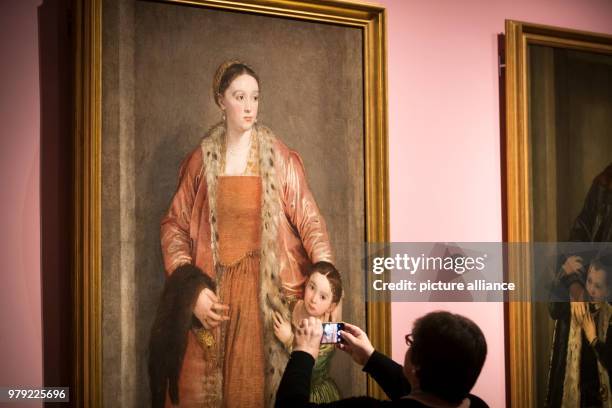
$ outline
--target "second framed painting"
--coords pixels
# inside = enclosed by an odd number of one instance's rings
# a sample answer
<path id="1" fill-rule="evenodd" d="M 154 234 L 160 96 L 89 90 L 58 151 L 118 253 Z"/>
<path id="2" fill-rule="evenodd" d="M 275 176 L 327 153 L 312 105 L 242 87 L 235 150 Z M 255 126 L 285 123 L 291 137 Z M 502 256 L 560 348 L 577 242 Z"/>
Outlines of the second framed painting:
<path id="1" fill-rule="evenodd" d="M 378 350 L 390 351 L 388 304 L 365 302 L 364 242 L 385 242 L 389 239 L 385 51 L 385 12 L 382 7 L 339 1 L 163 1 L 91 0 L 78 3 L 76 10 L 77 31 L 75 241 L 75 316 L 78 382 L 74 398 L 78 405 L 133 407 L 179 400 L 209 406 L 271 406 L 287 356 L 287 337 L 278 323 L 304 314 L 350 322 L 366 328 Z M 347 357 L 330 349 L 317 367 L 322 398 L 378 393 Z M 332 295 L 323 311 L 306 305 L 308 281 L 319 279 L 312 273 L 332 265 L 338 270 L 342 281 L 335 281 L 327 273 L 321 285 Z M 198 268 L 202 276 L 194 277 L 189 267 Z"/>
<path id="2" fill-rule="evenodd" d="M 548 259 L 543 250 L 535 250 L 527 256 L 516 257 L 509 262 L 508 277 L 530 294 L 529 302 L 508 302 L 506 317 L 508 330 L 507 347 L 508 353 L 509 407 L 605 406 L 610 403 L 609 386 L 599 384 L 596 361 L 584 357 L 585 367 L 573 364 L 583 358 L 569 350 L 580 350 L 581 333 L 586 330 L 576 325 L 575 307 L 582 304 L 579 300 L 588 301 L 589 312 L 604 321 L 611 308 L 592 291 L 590 270 L 599 270 L 610 263 L 612 232 L 612 141 L 610 130 L 612 123 L 612 36 L 516 21 L 506 21 L 506 184 L 507 241 L 515 244 L 543 248 L 554 255 Z M 576 277 L 574 282 L 561 284 L 572 275 Z M 596 323 L 605 334 L 604 324 Z M 586 296 L 582 287 L 590 287 Z M 571 310 L 568 301 L 574 302 Z"/>

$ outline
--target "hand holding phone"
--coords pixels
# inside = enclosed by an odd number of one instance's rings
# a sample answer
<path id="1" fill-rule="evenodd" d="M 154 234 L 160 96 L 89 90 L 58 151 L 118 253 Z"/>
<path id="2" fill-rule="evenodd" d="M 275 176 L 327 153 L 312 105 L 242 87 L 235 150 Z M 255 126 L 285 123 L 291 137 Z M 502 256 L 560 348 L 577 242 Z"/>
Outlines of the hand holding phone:
<path id="1" fill-rule="evenodd" d="M 358 327 L 347 323 L 344 326 L 342 333 L 342 342 L 338 346 L 341 350 L 347 353 L 352 357 L 354 361 L 362 366 L 366 364 L 369 358 L 373 354 L 374 349 L 366 333 Z"/>

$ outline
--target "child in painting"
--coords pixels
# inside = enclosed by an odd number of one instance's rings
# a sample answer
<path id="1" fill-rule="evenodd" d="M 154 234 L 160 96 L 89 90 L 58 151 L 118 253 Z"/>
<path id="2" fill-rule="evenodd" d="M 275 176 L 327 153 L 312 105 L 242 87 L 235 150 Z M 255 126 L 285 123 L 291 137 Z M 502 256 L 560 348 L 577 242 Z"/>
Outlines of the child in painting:
<path id="1" fill-rule="evenodd" d="M 555 341 L 551 366 L 560 368 L 550 373 L 548 406 L 579 407 L 612 407 L 612 397 L 610 393 L 610 371 L 612 367 L 612 306 L 608 303 L 612 292 L 612 265 L 598 259 L 591 261 L 586 277 L 586 302 L 551 302 L 549 309 L 552 318 L 556 320 L 556 329 L 567 333 L 566 341 Z M 563 285 L 567 278 L 569 268 L 562 268 L 557 284 Z M 570 256 L 569 263 L 573 261 Z"/>
<path id="2" fill-rule="evenodd" d="M 342 284 L 340 275 L 336 268 L 329 262 L 318 262 L 313 265 L 305 285 L 304 299 L 296 302 L 292 312 L 291 323 L 283 319 L 281 313 L 276 313 L 275 319 L 274 330 L 276 337 L 291 351 L 294 335 L 292 325 L 298 325 L 304 319 L 314 317 L 326 322 L 330 320 L 331 314 L 338 304 L 342 296 Z M 324 403 L 339 400 L 340 394 L 336 384 L 329 375 L 329 367 L 336 348 L 333 344 L 321 344 L 319 355 L 313 368 L 310 401 L 316 403 Z"/>

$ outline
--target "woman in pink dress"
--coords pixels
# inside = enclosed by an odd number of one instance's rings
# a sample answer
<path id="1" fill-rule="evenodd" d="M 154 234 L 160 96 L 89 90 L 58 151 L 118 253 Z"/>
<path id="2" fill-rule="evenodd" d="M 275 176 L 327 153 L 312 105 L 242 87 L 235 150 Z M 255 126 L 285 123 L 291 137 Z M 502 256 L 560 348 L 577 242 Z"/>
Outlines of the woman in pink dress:
<path id="1" fill-rule="evenodd" d="M 212 128 L 181 165 L 178 187 L 161 225 L 161 244 L 167 278 L 166 285 L 152 334 L 150 368 L 153 403 L 159 406 L 204 407 L 260 407 L 273 405 L 277 388 L 288 357 L 282 345 L 274 336 L 274 314 L 278 312 L 288 319 L 290 303 L 302 297 L 306 272 L 313 263 L 321 261 L 333 262 L 326 225 L 307 183 L 302 162 L 298 154 L 287 147 L 267 128 L 257 123 L 260 88 L 259 78 L 252 68 L 240 61 L 229 61 L 219 66 L 213 81 L 214 100 L 222 112 L 223 121 Z M 164 358 L 155 359 L 160 352 Z"/>

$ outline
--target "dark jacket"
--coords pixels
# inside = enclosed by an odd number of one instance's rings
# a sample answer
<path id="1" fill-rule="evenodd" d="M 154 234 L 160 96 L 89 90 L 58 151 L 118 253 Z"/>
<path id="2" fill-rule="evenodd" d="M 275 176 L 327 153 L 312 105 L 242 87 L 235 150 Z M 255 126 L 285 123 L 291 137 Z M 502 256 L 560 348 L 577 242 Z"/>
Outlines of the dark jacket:
<path id="1" fill-rule="evenodd" d="M 576 242 L 612 242 L 612 163 L 604 171 L 595 178 L 586 196 L 583 208 L 571 228 L 569 241 Z"/>
<path id="2" fill-rule="evenodd" d="M 324 404 L 309 403 L 311 374 L 315 359 L 307 352 L 295 351 L 291 356 L 278 389 L 276 403 L 277 408 L 289 407 L 293 408 L 308 407 L 399 407 L 427 407 L 421 403 L 412 399 L 401 398 L 410 394 L 411 388 L 403 372 L 403 367 L 384 355 L 376 351 L 372 355 L 362 370 L 371 375 L 392 401 L 386 401 L 378 400 L 371 397 L 354 397 Z M 487 408 L 487 404 L 479 398 L 470 394 L 468 397 L 472 408 Z"/>
<path id="3" fill-rule="evenodd" d="M 562 402 L 567 358 L 568 341 L 570 332 L 571 310 L 569 301 L 554 301 L 549 303 L 549 311 L 551 318 L 555 320 L 555 328 L 548 386 L 546 407 L 560 407 Z M 599 340 L 593 345 L 589 345 L 584 334 L 581 330 L 582 339 L 581 344 L 580 374 L 581 406 L 596 406 L 601 405 L 599 377 L 597 365 L 597 359 L 606 367 L 609 373 L 612 366 L 612 326 L 608 327 L 605 344 Z M 569 300 L 568 289 L 570 284 L 575 283 L 575 279 L 572 275 L 567 276 L 560 272 L 561 277 L 553 282 L 553 291 L 557 294 L 565 292 Z"/>
<path id="4" fill-rule="evenodd" d="M 193 327 L 201 327 L 201 323 L 195 317 L 192 312 L 200 292 L 206 288 L 215 291 L 215 284 L 210 277 L 195 266 L 187 264 L 178 268 L 167 278 L 151 332 L 148 361 L 149 381 L 153 408 L 163 408 L 167 394 L 174 405 L 179 403 L 178 381 L 187 343 L 187 333 Z"/>
<path id="5" fill-rule="evenodd" d="M 596 341 L 594 345 L 590 345 L 582 332 L 580 368 L 580 386 L 581 406 L 601 406 L 599 376 L 597 364 L 598 359 L 607 370 L 609 377 L 612 366 L 612 324 L 607 331 L 605 343 L 600 340 Z M 550 316 L 556 320 L 555 329 L 556 336 L 554 340 L 547 400 L 547 407 L 560 407 L 562 402 L 570 323 L 571 315 L 569 302 L 554 302 L 549 305 Z M 611 398 L 608 392 L 607 398 Z"/>

